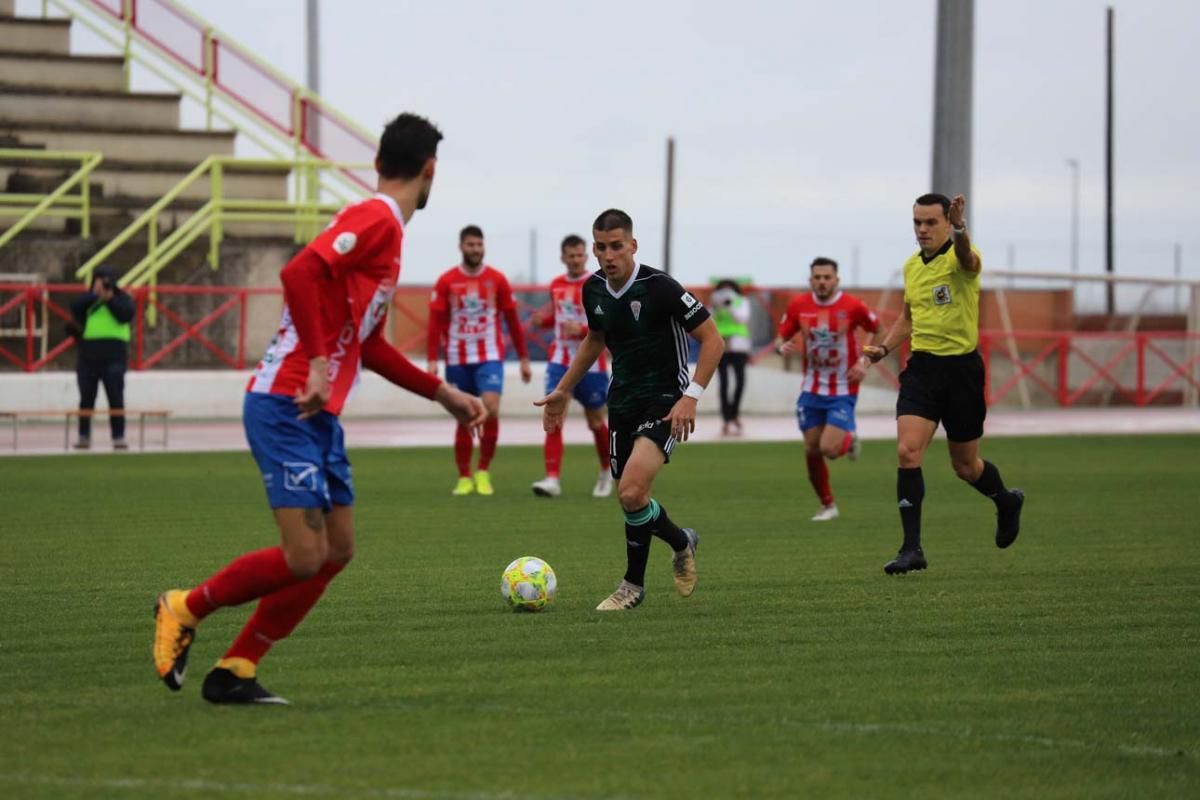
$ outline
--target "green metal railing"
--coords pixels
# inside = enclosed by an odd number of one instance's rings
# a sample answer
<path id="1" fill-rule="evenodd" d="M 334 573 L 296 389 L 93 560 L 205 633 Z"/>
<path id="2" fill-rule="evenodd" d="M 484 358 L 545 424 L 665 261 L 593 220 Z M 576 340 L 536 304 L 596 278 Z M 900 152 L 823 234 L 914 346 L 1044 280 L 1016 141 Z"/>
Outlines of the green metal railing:
<path id="1" fill-rule="evenodd" d="M 229 198 L 225 196 L 225 173 L 229 167 L 290 169 L 300 176 L 302 186 L 319 184 L 321 171 L 361 168 L 361 165 L 310 160 L 242 159 L 226 156 L 208 157 L 78 269 L 75 275 L 86 283 L 90 282 L 93 271 L 144 229 L 147 237 L 147 254 L 119 279 L 120 285 L 130 287 L 156 284 L 158 273 L 202 235 L 209 235 L 208 263 L 215 270 L 220 264 L 220 245 L 225 235 L 225 226 L 231 223 L 284 223 L 291 226 L 294 239 L 298 244 L 312 239 L 340 207 L 341 203 L 323 203 L 310 198 L 314 193 L 301 191 L 297 200 Z M 190 186 L 208 180 L 208 200 L 168 235 L 160 240 L 160 218 L 166 213 L 176 214 L 179 210 L 170 208 Z"/>
<path id="2" fill-rule="evenodd" d="M 78 166 L 57 188 L 47 194 L 33 193 L 0 193 L 0 216 L 21 216 L 16 222 L 0 235 L 0 248 L 8 243 L 40 216 L 80 219 L 82 238 L 90 238 L 90 175 L 103 160 L 102 154 L 95 152 L 63 151 L 47 151 L 0 148 L 0 167 L 5 161 L 26 164 L 30 162 L 77 162 Z M 79 195 L 70 194 L 78 185 Z"/>

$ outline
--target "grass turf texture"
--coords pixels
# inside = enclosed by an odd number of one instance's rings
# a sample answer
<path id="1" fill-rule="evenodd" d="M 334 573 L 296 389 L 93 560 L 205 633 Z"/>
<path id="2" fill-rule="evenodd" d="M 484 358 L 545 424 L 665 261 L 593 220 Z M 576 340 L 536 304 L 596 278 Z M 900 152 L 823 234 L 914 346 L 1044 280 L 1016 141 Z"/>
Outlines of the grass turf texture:
<path id="1" fill-rule="evenodd" d="M 156 681 L 150 657 L 152 599 L 164 588 L 194 583 L 240 552 L 276 541 L 253 463 L 246 453 L 2 459 L 0 485 L 5 510 L 0 541 L 0 795 L 15 797 L 473 797 L 1193 797 L 1200 793 L 1200 606 L 1196 437 L 989 439 L 984 452 L 1028 496 L 1022 536 L 1010 551 L 994 549 L 992 505 L 951 475 L 943 444 L 935 441 L 926 468 L 925 541 L 929 571 L 890 579 L 880 569 L 899 543 L 891 443 L 868 443 L 862 461 L 832 467 L 842 518 L 822 525 L 806 521 L 816 508 L 798 443 L 686 446 L 662 475 L 655 492 L 676 521 L 700 530 L 699 587 L 688 601 L 674 595 L 666 546 L 653 544 L 645 604 L 632 613 L 600 615 L 592 609 L 617 584 L 625 564 L 617 503 L 589 497 L 596 464 L 590 446 L 567 449 L 563 498 L 534 499 L 527 485 L 541 474 L 540 449 L 502 447 L 493 469 L 497 496 L 453 498 L 450 449 L 356 451 L 358 556 L 292 638 L 276 647 L 259 672 L 265 685 L 294 701 L 291 708 L 214 708 L 199 699 L 199 682 L 250 610 L 224 609 L 201 626 L 185 691 L 173 695 Z M 507 612 L 498 589 L 503 565 L 527 553 L 544 557 L 559 573 L 559 598 L 545 614 Z"/>

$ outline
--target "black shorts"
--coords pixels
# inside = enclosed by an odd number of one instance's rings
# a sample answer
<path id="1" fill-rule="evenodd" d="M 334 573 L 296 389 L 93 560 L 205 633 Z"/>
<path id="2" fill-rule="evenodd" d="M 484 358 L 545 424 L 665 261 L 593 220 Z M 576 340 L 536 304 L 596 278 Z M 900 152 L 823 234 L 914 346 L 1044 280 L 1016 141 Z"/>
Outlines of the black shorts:
<path id="1" fill-rule="evenodd" d="M 900 388 L 896 409 L 897 416 L 914 415 L 942 424 L 950 442 L 968 442 L 982 437 L 986 411 L 984 392 L 985 369 L 978 351 L 963 355 L 941 356 L 923 352 L 914 352 L 900 376 Z"/>
<path id="2" fill-rule="evenodd" d="M 669 463 L 671 453 L 677 441 L 671 434 L 670 423 L 662 419 L 670 412 L 673 405 L 649 407 L 643 412 L 635 415 L 625 415 L 609 414 L 609 424 L 610 470 L 614 479 L 619 479 L 632 452 L 635 439 L 643 436 L 654 442 L 663 453 L 665 458 L 665 463 Z"/>

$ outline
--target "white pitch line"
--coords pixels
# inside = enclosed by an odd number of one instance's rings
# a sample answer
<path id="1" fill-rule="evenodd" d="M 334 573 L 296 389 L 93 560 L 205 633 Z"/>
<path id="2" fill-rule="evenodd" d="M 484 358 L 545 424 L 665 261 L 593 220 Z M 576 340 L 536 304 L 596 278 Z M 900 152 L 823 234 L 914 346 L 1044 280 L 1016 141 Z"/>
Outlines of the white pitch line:
<path id="1" fill-rule="evenodd" d="M 162 789 L 210 793 L 235 793 L 259 796 L 265 793 L 299 796 L 317 796 L 387 798 L 402 800 L 568 800 L 585 796 L 531 794 L 527 792 L 475 792 L 428 790 L 394 787 L 367 787 L 347 785 L 233 782 L 224 782 L 205 779 L 105 778 L 92 778 L 0 773 L 0 782 L 24 786 L 49 786 L 63 788 L 71 787 L 128 791 Z M 623 800 L 628 795 L 585 795 L 590 798 L 602 798 L 606 800 Z"/>
<path id="2" fill-rule="evenodd" d="M 1100 743 L 1027 734 L 993 733 L 972 728 L 916 723 L 870 722 L 841 722 L 829 720 L 800 720 L 788 718 L 761 718 L 744 709 L 724 709 L 728 714 L 697 714 L 637 713 L 609 710 L 594 712 L 548 712 L 561 716 L 575 716 L 591 719 L 598 717 L 668 722 L 673 724 L 694 723 L 725 726 L 733 725 L 774 726 L 837 733 L 870 734 L 886 734 L 905 733 L 964 741 L 1006 742 L 1036 745 L 1050 749 L 1088 750 L 1103 753 L 1162 758 L 1194 757 L 1182 748 L 1144 745 Z M 509 714 L 528 714 L 530 709 L 490 705 L 475 710 Z M 538 714 L 548 713 L 539 709 Z"/>

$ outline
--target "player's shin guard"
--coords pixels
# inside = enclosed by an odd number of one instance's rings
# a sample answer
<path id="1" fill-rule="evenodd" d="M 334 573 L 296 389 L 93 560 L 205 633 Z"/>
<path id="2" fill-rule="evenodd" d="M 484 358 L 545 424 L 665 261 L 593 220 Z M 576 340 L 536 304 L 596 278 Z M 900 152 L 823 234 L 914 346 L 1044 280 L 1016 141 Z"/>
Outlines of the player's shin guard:
<path id="1" fill-rule="evenodd" d="M 602 470 L 610 470 L 611 466 L 609 444 L 609 428 L 607 424 L 601 424 L 601 426 L 593 430 L 594 441 L 599 459 L 600 466 Z"/>
<path id="2" fill-rule="evenodd" d="M 915 468 L 899 468 L 897 482 L 897 498 L 904 536 L 902 551 L 914 550 L 920 548 L 921 507 L 925 491 L 922 469 L 916 466 Z"/>
<path id="3" fill-rule="evenodd" d="M 664 507 L 652 498 L 649 506 L 653 514 L 651 521 L 651 533 L 666 542 L 675 552 L 679 552 L 688 546 L 688 539 L 681 529 L 670 519 Z"/>
<path id="4" fill-rule="evenodd" d="M 470 463 L 473 447 L 470 429 L 460 424 L 456 429 L 454 447 L 455 461 L 460 477 L 467 478 L 471 475 Z"/>
<path id="5" fill-rule="evenodd" d="M 627 570 L 624 577 L 625 581 L 640 587 L 645 585 L 645 573 L 652 536 L 653 512 L 653 500 L 652 504 L 633 512 L 625 511 L 625 530 L 627 550 Z"/>
<path id="6" fill-rule="evenodd" d="M 498 439 L 499 421 L 497 417 L 490 417 L 484 424 L 481 439 L 480 456 L 477 466 L 477 471 L 487 471 L 496 451 Z"/>
<path id="7" fill-rule="evenodd" d="M 298 582 L 288 565 L 282 547 L 271 547 L 239 556 L 218 572 L 190 591 L 186 598 L 187 609 L 198 621 L 219 608 L 238 605 L 270 594 Z"/>
<path id="8" fill-rule="evenodd" d="M 806 453 L 806 460 L 808 476 L 814 490 L 823 506 L 828 506 L 835 503 L 830 484 L 828 466 L 823 455 L 819 452 L 815 453 Z"/>
<path id="9" fill-rule="evenodd" d="M 563 436 L 561 428 L 545 435 L 544 453 L 545 476 L 557 478 L 560 474 L 564 447 Z"/>
<path id="10" fill-rule="evenodd" d="M 256 665 L 274 644 L 290 635 L 321 597 L 331 581 L 344 568 L 344 564 L 327 561 L 313 577 L 261 598 L 255 611 L 225 654 L 223 659 L 244 659 Z"/>

